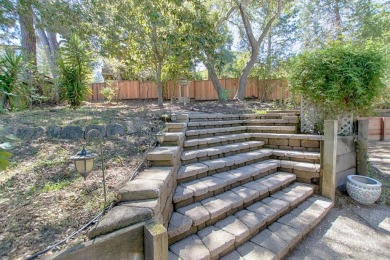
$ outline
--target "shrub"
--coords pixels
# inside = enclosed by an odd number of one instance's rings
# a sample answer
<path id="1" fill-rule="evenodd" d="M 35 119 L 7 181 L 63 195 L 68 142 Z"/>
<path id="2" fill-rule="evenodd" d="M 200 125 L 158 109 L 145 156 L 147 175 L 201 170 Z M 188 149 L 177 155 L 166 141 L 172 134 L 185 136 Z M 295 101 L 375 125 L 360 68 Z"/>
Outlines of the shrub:
<path id="1" fill-rule="evenodd" d="M 22 55 L 17 53 L 12 50 L 6 50 L 4 54 L 0 58 L 0 110 L 6 109 L 13 110 L 15 106 L 17 99 L 22 97 L 26 95 L 20 76 L 22 69 Z"/>
<path id="2" fill-rule="evenodd" d="M 361 115 L 370 110 L 375 100 L 379 97 L 384 86 L 381 80 L 384 72 L 385 62 L 380 52 L 374 45 L 356 46 L 349 44 L 334 44 L 326 48 L 313 52 L 308 52 L 301 55 L 296 59 L 292 75 L 292 85 L 294 91 L 305 96 L 311 102 L 324 112 L 324 119 L 335 119 L 337 116 L 346 112 L 352 112 L 356 115 Z"/>
<path id="3" fill-rule="evenodd" d="M 8 158 L 12 156 L 12 154 L 10 154 L 10 153 L 6 151 L 1 148 L 0 149 L 0 170 L 5 170 L 8 166 L 9 165 Z"/>
<path id="4" fill-rule="evenodd" d="M 116 89 L 108 87 L 105 87 L 101 89 L 100 92 L 107 100 L 108 103 L 111 103 L 112 100 L 115 96 L 117 91 L 116 90 Z"/>
<path id="5" fill-rule="evenodd" d="M 71 107 L 74 108 L 78 107 L 85 98 L 86 94 L 90 93 L 89 83 L 91 72 L 89 65 L 91 61 L 90 55 L 85 44 L 74 34 L 73 34 L 60 49 L 61 53 L 61 57 L 59 60 L 60 73 L 61 75 L 60 79 L 61 97 L 69 102 Z"/>

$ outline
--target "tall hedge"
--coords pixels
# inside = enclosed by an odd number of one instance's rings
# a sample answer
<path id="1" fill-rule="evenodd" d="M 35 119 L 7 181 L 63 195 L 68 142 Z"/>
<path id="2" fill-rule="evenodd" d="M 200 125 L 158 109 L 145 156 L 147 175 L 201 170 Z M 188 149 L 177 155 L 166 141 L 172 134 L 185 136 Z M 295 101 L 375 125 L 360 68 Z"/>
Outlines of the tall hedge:
<path id="1" fill-rule="evenodd" d="M 384 73 L 385 65 L 385 61 L 378 48 L 372 45 L 364 46 L 359 46 L 339 43 L 331 45 L 326 48 L 312 52 L 306 52 L 296 58 L 293 69 L 292 78 L 292 87 L 294 91 L 304 95 L 306 99 L 313 103 L 324 112 L 324 119 L 334 119 L 340 114 L 347 112 L 352 112 L 356 115 L 361 115 L 370 110 L 372 105 L 384 89 L 384 85 L 381 81 Z"/>

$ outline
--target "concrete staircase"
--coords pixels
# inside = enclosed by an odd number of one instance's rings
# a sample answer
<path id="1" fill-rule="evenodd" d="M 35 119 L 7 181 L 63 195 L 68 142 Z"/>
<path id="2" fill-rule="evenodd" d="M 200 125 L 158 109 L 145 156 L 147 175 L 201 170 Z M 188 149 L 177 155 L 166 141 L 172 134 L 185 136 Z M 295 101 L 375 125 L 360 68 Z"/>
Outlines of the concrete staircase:
<path id="1" fill-rule="evenodd" d="M 315 194 L 318 190 L 320 167 L 320 144 L 321 136 L 301 135 L 297 133 L 298 116 L 288 112 L 253 115 L 191 114 L 185 126 L 179 123 L 167 124 L 168 130 L 166 137 L 167 143 L 180 144 L 183 148 L 180 159 L 181 164 L 176 177 L 177 186 L 173 193 L 173 212 L 168 223 L 169 251 L 169 259 L 281 259 L 323 218 L 333 205 L 331 201 Z M 180 136 L 179 132 L 184 128 L 185 135 Z"/>

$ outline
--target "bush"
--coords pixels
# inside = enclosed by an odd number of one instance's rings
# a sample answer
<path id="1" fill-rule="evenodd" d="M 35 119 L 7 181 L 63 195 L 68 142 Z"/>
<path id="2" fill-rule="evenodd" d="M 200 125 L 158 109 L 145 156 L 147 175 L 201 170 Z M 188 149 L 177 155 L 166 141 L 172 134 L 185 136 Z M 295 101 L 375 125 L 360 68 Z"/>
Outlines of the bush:
<path id="1" fill-rule="evenodd" d="M 324 119 L 335 119 L 337 116 L 346 112 L 352 112 L 356 115 L 361 115 L 371 110 L 372 106 L 383 90 L 384 86 L 381 80 L 384 74 L 385 62 L 380 52 L 372 45 L 368 45 L 363 47 L 346 44 L 334 44 L 326 48 L 313 52 L 308 52 L 298 56 L 295 62 L 292 75 L 292 87 L 295 92 L 302 95 L 324 112 Z"/>
<path id="2" fill-rule="evenodd" d="M 17 53 L 12 50 L 6 50 L 4 54 L 0 58 L 0 111 L 6 109 L 13 110 L 18 99 L 26 96 L 26 92 L 20 79 L 21 75 L 22 67 L 22 55 Z"/>
<path id="3" fill-rule="evenodd" d="M 90 92 L 89 82 L 91 74 L 91 70 L 89 64 L 91 61 L 90 54 L 87 50 L 86 46 L 74 33 L 60 49 L 61 53 L 61 57 L 59 60 L 59 64 L 61 77 L 60 78 L 61 98 L 68 101 L 73 109 L 80 106 L 81 102 L 85 100 L 86 95 Z"/>
<path id="4" fill-rule="evenodd" d="M 111 87 L 105 87 L 101 89 L 100 92 L 107 100 L 108 103 L 111 103 L 112 99 L 115 97 L 117 90 Z"/>

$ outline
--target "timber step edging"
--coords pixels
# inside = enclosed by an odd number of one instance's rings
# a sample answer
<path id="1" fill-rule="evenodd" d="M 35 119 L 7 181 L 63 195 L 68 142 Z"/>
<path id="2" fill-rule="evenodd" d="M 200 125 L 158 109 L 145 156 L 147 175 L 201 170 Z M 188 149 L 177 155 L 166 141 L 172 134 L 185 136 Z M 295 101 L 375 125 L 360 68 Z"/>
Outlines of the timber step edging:
<path id="1" fill-rule="evenodd" d="M 198 230 L 196 234 L 193 234 L 181 240 L 170 245 L 170 259 L 217 259 L 231 252 L 235 252 L 236 248 L 240 248 L 263 232 L 268 225 L 268 229 L 276 230 L 275 225 L 273 222 L 295 210 L 308 200 L 314 191 L 310 187 L 300 184 L 294 184 L 294 186 L 277 192 L 286 196 L 280 195 L 281 199 L 269 197 L 253 204 L 249 207 L 241 210 L 234 214 L 217 222 L 213 225 Z M 289 198 L 289 200 L 283 200 L 283 198 Z M 290 203 L 294 200 L 294 204 Z"/>

